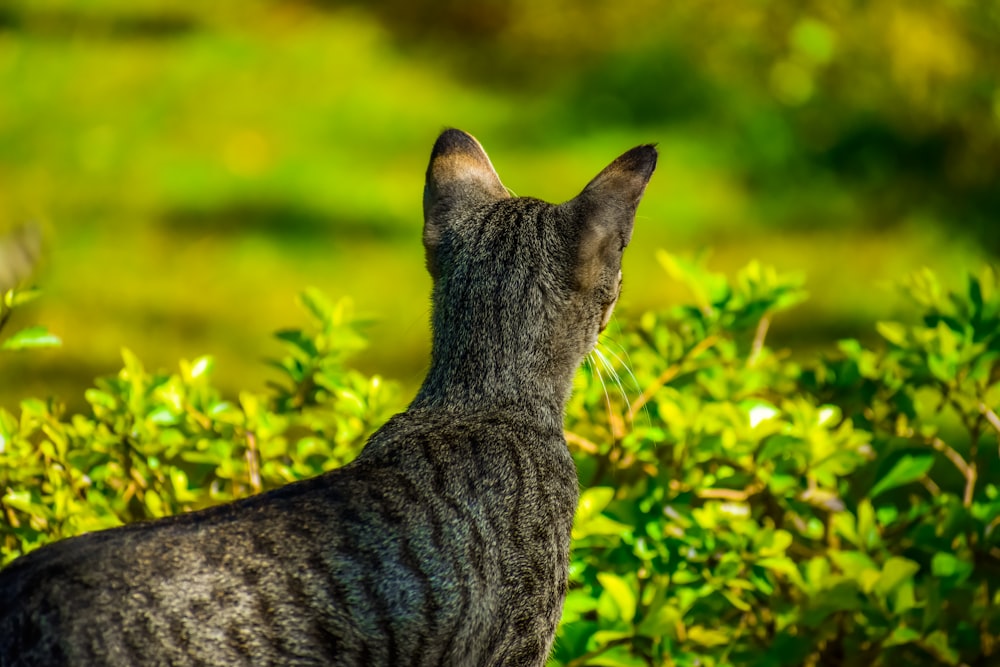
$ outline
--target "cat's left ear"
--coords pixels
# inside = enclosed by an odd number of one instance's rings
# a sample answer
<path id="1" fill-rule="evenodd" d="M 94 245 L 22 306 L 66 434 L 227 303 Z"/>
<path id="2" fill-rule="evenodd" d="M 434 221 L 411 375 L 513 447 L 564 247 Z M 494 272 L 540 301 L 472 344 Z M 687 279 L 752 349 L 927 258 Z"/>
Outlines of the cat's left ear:
<path id="1" fill-rule="evenodd" d="M 595 177 L 577 197 L 560 206 L 569 211 L 572 218 L 578 226 L 579 240 L 576 271 L 577 287 L 582 290 L 589 290 L 596 284 L 605 268 L 620 262 L 621 253 L 630 241 L 637 208 L 656 165 L 658 155 L 654 145 L 643 145 L 632 149 L 619 157 Z"/>
<path id="2" fill-rule="evenodd" d="M 441 134 L 434 145 L 427 171 L 423 205 L 424 211 L 424 226 L 423 235 L 428 269 L 433 277 L 437 277 L 438 271 L 436 256 L 443 230 L 449 225 L 461 219 L 478 206 L 510 196 L 500 180 L 484 149 L 472 135 L 457 129 L 448 129 Z"/>

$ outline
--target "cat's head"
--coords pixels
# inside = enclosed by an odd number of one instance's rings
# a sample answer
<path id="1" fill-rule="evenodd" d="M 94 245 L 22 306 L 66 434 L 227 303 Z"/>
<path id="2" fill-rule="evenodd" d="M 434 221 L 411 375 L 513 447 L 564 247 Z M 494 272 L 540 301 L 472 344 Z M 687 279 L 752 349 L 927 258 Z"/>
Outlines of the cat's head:
<path id="1" fill-rule="evenodd" d="M 504 367 L 509 360 L 537 374 L 555 374 L 566 382 L 584 355 L 592 349 L 607 323 L 620 292 L 622 254 L 630 240 L 637 207 L 656 164 L 657 152 L 651 144 L 633 148 L 609 164 L 574 198 L 557 206 L 531 198 L 510 197 L 480 144 L 469 134 L 450 128 L 438 138 L 431 155 L 424 195 L 424 239 L 427 267 L 435 282 L 435 361 L 455 364 L 486 356 L 485 363 Z"/>

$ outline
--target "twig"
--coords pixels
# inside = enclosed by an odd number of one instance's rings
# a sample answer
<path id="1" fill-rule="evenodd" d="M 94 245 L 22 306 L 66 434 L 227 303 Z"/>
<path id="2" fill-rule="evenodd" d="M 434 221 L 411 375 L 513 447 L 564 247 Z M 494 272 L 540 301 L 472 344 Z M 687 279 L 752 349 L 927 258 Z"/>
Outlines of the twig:
<path id="1" fill-rule="evenodd" d="M 213 429 L 213 423 L 210 417 L 198 411 L 192 404 L 185 402 L 183 408 L 187 415 L 193 419 L 203 430 L 211 432 Z"/>
<path id="2" fill-rule="evenodd" d="M 6 307 L 0 302 L 0 331 L 2 331 L 4 327 L 8 322 L 13 312 L 13 308 Z M 0 297 L 2 297 L 1 293 Z"/>
<path id="3" fill-rule="evenodd" d="M 771 321 L 770 315 L 765 315 L 760 320 L 756 329 L 750 352 L 748 359 L 748 366 L 754 368 L 761 352 Z"/>
<path id="4" fill-rule="evenodd" d="M 694 346 L 677 362 L 669 367 L 644 389 L 642 393 L 628 411 L 628 421 L 634 420 L 640 409 L 647 404 L 658 391 L 680 373 L 684 362 L 700 354 L 715 345 L 718 340 L 717 336 L 712 335 L 705 338 Z"/>
<path id="5" fill-rule="evenodd" d="M 966 485 L 963 497 L 963 506 L 970 507 L 972 503 L 975 485 L 978 477 L 978 473 L 974 463 L 970 465 L 959 453 L 939 438 L 935 437 L 930 443 L 934 449 L 940 452 L 953 463 L 966 480 Z"/>
<path id="6" fill-rule="evenodd" d="M 260 474 L 260 463 L 256 437 L 252 431 L 247 431 L 246 435 L 247 447 L 245 454 L 247 465 L 249 484 L 253 493 L 260 493 L 262 490 L 262 484 Z"/>
<path id="7" fill-rule="evenodd" d="M 980 402 L 978 407 L 980 411 L 993 428 L 997 431 L 999 440 L 1000 438 L 1000 416 L 998 416 L 996 412 L 991 409 L 984 403 Z"/>
<path id="8" fill-rule="evenodd" d="M 940 487 L 929 477 L 925 475 L 919 481 L 927 490 L 931 496 L 937 497 L 940 493 Z"/>
<path id="9" fill-rule="evenodd" d="M 583 437 L 571 431 L 565 431 L 564 436 L 568 444 L 574 446 L 579 450 L 591 454 L 597 454 L 599 450 L 598 445 Z"/>
<path id="10" fill-rule="evenodd" d="M 698 490 L 696 494 L 699 498 L 706 499 L 718 499 L 736 501 L 746 501 L 752 496 L 760 492 L 763 487 L 760 483 L 756 483 L 743 490 L 729 489 L 710 488 Z"/>

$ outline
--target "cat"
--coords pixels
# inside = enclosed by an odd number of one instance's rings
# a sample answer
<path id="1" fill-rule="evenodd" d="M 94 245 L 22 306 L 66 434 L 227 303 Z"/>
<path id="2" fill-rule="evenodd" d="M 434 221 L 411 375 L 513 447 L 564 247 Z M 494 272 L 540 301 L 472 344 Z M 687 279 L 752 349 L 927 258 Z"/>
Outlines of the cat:
<path id="1" fill-rule="evenodd" d="M 621 256 L 631 237 L 636 209 L 657 161 L 653 145 L 637 146 L 611 163 L 575 198 L 560 205 L 509 195 L 476 138 L 451 128 L 436 139 L 426 176 L 423 238 L 427 267 L 433 279 L 431 365 L 426 379 L 406 411 L 391 418 L 371 438 L 355 461 L 337 470 L 266 493 L 202 511 L 83 535 L 45 546 L 17 560 L 0 573 L 0 667 L 79 665 L 544 665 L 550 650 L 567 588 L 570 533 L 579 491 L 576 470 L 562 433 L 563 416 L 574 372 L 607 324 L 621 288 Z"/>

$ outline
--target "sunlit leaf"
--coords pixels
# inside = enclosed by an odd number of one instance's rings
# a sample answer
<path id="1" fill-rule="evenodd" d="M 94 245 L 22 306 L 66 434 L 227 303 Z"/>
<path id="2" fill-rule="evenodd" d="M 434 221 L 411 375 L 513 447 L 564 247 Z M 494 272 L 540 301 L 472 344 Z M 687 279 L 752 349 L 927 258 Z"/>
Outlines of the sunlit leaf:
<path id="1" fill-rule="evenodd" d="M 932 559 L 932 572 L 933 576 L 942 578 L 955 577 L 960 581 L 966 579 L 972 572 L 974 567 L 973 564 L 961 559 L 950 553 L 942 552 L 937 552 Z"/>
<path id="2" fill-rule="evenodd" d="M 903 324 L 896 322 L 877 322 L 876 327 L 879 334 L 887 341 L 899 347 L 904 347 L 907 342 L 907 329 Z"/>
<path id="3" fill-rule="evenodd" d="M 43 326 L 33 326 L 14 333 L 0 343 L 0 349 L 11 350 L 20 350 L 32 348 L 55 347 L 62 344 L 61 338 L 51 333 Z"/>
<path id="4" fill-rule="evenodd" d="M 888 559 L 883 566 L 874 590 L 882 596 L 887 596 L 894 592 L 899 586 L 913 577 L 920 569 L 920 565 L 906 558 L 894 556 Z"/>
<path id="5" fill-rule="evenodd" d="M 613 600 L 618 608 L 621 619 L 630 623 L 636 615 L 637 596 L 636 592 L 628 581 L 615 574 L 602 572 L 597 574 L 597 578 L 604 590 Z"/>
<path id="6" fill-rule="evenodd" d="M 730 635 L 726 632 L 716 629 L 711 629 L 701 625 L 695 625 L 687 629 L 687 636 L 689 640 L 697 644 L 710 647 L 724 645 L 731 641 Z"/>

